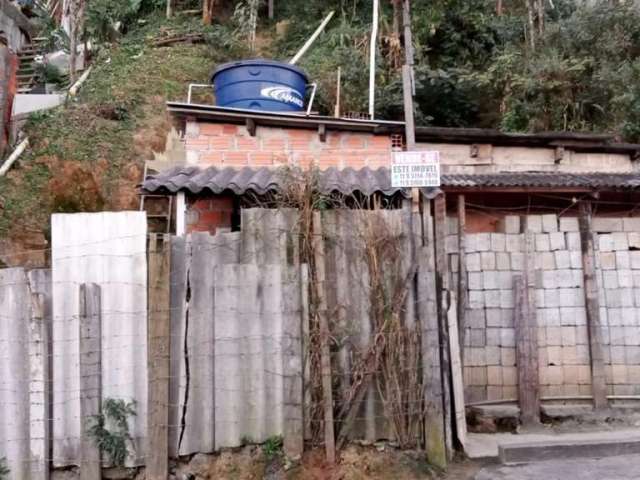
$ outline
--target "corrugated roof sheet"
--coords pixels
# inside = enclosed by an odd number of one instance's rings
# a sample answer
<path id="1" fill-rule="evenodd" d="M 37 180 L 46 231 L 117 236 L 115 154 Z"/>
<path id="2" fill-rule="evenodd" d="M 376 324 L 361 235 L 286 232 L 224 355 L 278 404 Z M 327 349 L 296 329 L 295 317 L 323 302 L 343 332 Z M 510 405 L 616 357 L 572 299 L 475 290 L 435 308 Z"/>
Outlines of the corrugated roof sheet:
<path id="1" fill-rule="evenodd" d="M 178 167 L 161 173 L 148 176 L 142 186 L 143 190 L 150 193 L 185 191 L 194 194 L 208 192 L 217 194 L 228 191 L 241 195 L 247 192 L 253 192 L 259 195 L 283 190 L 285 184 L 301 177 L 292 169 L 256 168 L 210 167 L 203 169 L 196 167 Z M 632 190 L 640 187 L 640 173 L 570 173 L 548 172 L 506 172 L 489 174 L 443 174 L 441 186 L 453 188 L 570 188 Z M 348 168 L 341 170 L 334 168 L 323 170 L 318 180 L 321 193 L 340 193 L 344 195 L 382 193 L 389 196 L 398 193 L 406 194 L 405 190 L 391 187 L 389 168 L 371 169 L 366 167 L 361 169 Z"/>

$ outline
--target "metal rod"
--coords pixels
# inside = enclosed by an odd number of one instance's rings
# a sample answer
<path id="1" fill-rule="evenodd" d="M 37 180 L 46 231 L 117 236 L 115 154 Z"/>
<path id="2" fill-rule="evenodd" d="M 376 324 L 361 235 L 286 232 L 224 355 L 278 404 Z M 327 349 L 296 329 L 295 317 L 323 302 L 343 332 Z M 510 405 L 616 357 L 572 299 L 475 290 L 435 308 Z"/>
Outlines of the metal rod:
<path id="1" fill-rule="evenodd" d="M 191 104 L 192 96 L 192 92 L 193 88 L 210 88 L 213 86 L 210 84 L 189 84 L 188 91 L 188 96 L 187 103 Z"/>
<path id="2" fill-rule="evenodd" d="M 334 115 L 337 118 L 339 118 L 341 113 L 341 107 L 340 103 L 341 99 L 341 67 L 338 67 L 337 76 L 336 100 Z"/>
<path id="3" fill-rule="evenodd" d="M 2 165 L 0 168 L 0 177 L 4 176 L 10 168 L 15 161 L 20 157 L 25 150 L 29 144 L 29 140 L 28 137 L 21 142 Z"/>
<path id="4" fill-rule="evenodd" d="M 315 98 L 316 93 L 317 89 L 317 83 L 310 84 L 313 88 L 311 96 L 308 105 L 306 113 L 308 115 L 310 115 Z"/>
<path id="5" fill-rule="evenodd" d="M 331 11 L 320 25 L 313 34 L 293 58 L 288 63 L 292 65 L 297 63 L 300 59 L 307 51 L 322 32 L 333 16 L 336 11 Z"/>
<path id="6" fill-rule="evenodd" d="M 379 0 L 373 0 L 373 20 L 370 47 L 370 68 L 369 91 L 369 113 L 370 119 L 374 119 L 375 111 L 375 82 L 376 64 L 377 42 L 379 8 Z"/>

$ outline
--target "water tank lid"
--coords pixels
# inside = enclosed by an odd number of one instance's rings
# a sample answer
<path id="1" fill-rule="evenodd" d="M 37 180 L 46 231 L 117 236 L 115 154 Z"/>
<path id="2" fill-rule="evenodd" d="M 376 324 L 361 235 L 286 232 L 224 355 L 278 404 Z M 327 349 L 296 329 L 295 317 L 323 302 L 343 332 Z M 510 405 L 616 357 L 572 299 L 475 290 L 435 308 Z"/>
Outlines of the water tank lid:
<path id="1" fill-rule="evenodd" d="M 287 63 L 264 59 L 253 59 L 249 60 L 244 60 L 225 63 L 217 67 L 212 74 L 211 78 L 212 84 L 216 76 L 223 71 L 233 68 L 245 66 L 262 66 L 284 68 L 292 71 L 304 77 L 306 82 L 308 83 L 308 76 L 301 68 Z"/>

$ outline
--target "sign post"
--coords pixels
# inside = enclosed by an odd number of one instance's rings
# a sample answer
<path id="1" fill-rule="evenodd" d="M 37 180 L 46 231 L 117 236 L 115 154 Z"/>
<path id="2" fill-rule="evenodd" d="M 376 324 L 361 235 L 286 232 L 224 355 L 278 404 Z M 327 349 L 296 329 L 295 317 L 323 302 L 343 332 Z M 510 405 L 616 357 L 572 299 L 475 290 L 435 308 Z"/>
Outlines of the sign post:
<path id="1" fill-rule="evenodd" d="M 397 188 L 440 187 L 440 172 L 439 151 L 411 151 L 409 152 L 397 152 L 393 154 L 391 169 L 391 179 L 392 187 Z"/>

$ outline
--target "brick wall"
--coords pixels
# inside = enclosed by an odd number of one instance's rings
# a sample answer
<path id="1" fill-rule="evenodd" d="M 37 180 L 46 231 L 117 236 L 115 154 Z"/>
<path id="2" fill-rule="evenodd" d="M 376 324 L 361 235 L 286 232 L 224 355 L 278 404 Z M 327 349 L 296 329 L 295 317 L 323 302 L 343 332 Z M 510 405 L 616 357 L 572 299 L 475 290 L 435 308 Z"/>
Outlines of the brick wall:
<path id="1" fill-rule="evenodd" d="M 390 165 L 392 143 L 390 135 L 377 135 L 361 133 L 328 131 L 324 143 L 320 138 L 317 131 L 300 129 L 267 127 L 257 127 L 255 136 L 251 136 L 245 126 L 188 121 L 186 129 L 186 139 L 187 161 L 190 165 L 205 166 L 229 166 L 236 167 L 251 166 L 256 167 L 289 165 L 304 168 L 314 165 L 320 168 L 336 167 L 341 168 L 349 167 L 360 168 L 367 166 L 374 168 Z"/>
<path id="2" fill-rule="evenodd" d="M 542 397 L 582 396 L 591 394 L 590 363 L 580 238 L 577 218 L 552 215 L 532 215 L 527 217 L 528 226 L 534 233 L 535 250 L 533 254 L 536 276 L 536 314 L 538 329 L 539 386 Z M 469 299 L 464 354 L 465 398 L 467 402 L 517 398 L 517 372 L 515 343 L 513 278 L 522 271 L 524 236 L 520 232 L 521 217 L 505 217 L 498 233 L 478 233 L 467 235 L 466 263 Z M 640 395 L 640 249 L 640 218 L 596 218 L 592 222 L 596 235 L 596 260 L 601 312 L 603 347 L 608 395 Z M 447 244 L 454 281 L 457 285 L 457 223 L 451 218 Z"/>
<path id="3" fill-rule="evenodd" d="M 218 229 L 230 229 L 232 226 L 232 217 L 234 209 L 233 197 L 220 195 L 216 196 L 211 195 L 190 199 L 187 204 L 187 210 L 186 225 L 187 233 L 198 232 L 208 232 L 214 235 Z"/>

